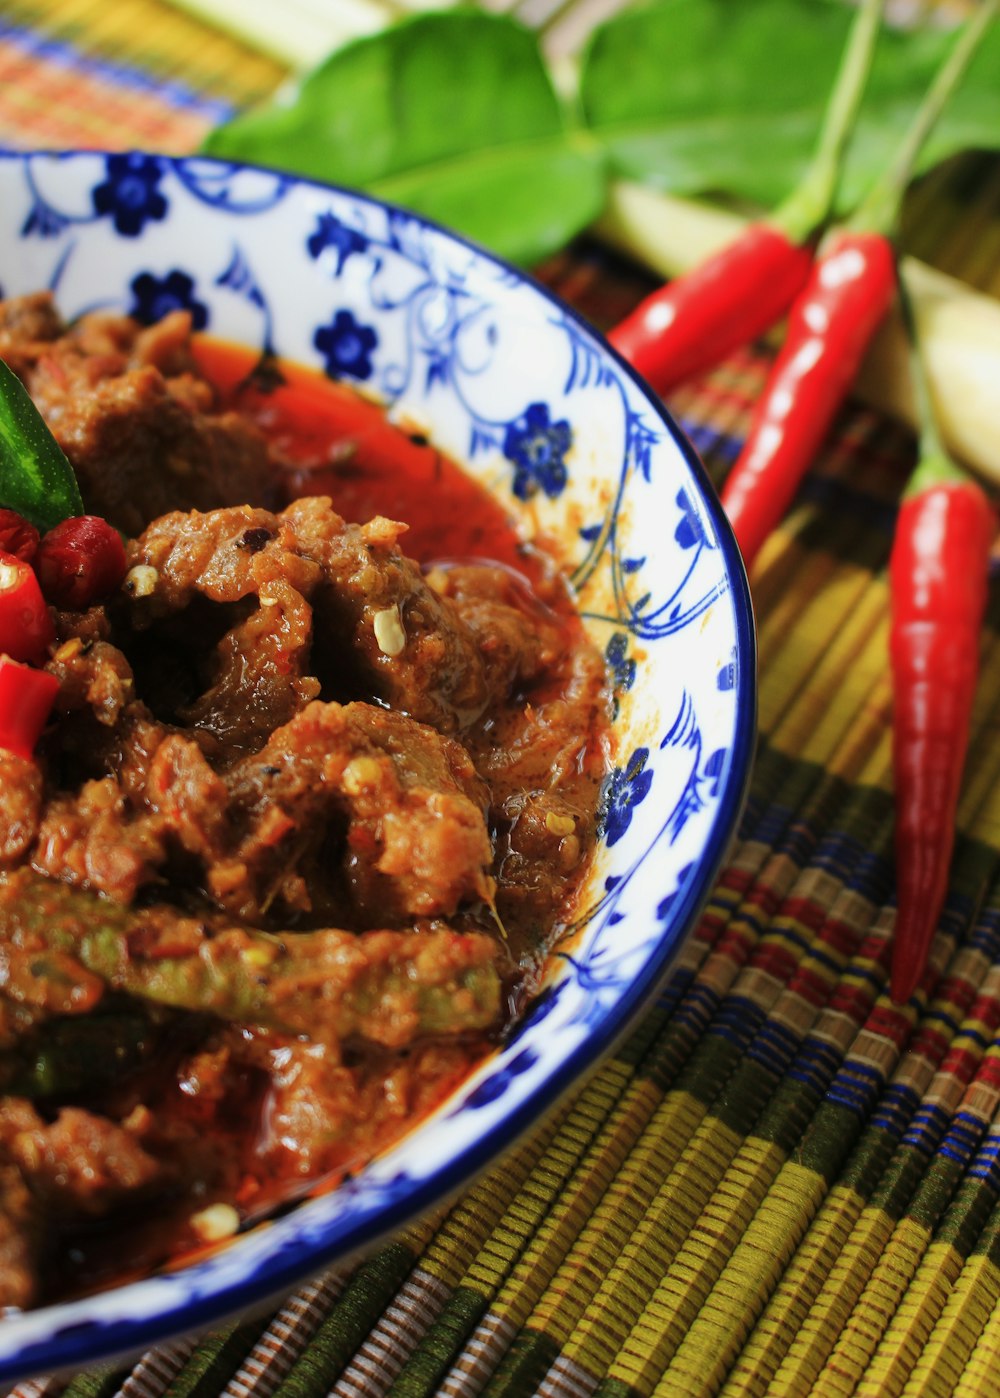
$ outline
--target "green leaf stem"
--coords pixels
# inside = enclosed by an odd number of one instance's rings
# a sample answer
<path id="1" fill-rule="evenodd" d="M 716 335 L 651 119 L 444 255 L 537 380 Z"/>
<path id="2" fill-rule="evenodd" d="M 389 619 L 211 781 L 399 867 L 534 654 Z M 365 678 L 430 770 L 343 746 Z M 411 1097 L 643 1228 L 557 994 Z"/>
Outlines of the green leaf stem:
<path id="1" fill-rule="evenodd" d="M 814 141 L 854 11 L 840 0 L 662 0 L 626 12 L 594 33 L 581 75 L 581 100 L 589 130 L 607 152 L 611 172 L 674 193 L 721 193 L 768 209 L 789 194 L 806 172 Z M 904 31 L 886 26 L 880 36 L 840 182 L 838 213 L 849 212 L 884 171 L 955 38 L 939 28 Z M 986 34 L 964 80 L 919 155 L 915 176 L 964 148 L 1000 148 L 1000 30 Z M 627 85 L 619 80 L 630 52 L 634 55 Z"/>

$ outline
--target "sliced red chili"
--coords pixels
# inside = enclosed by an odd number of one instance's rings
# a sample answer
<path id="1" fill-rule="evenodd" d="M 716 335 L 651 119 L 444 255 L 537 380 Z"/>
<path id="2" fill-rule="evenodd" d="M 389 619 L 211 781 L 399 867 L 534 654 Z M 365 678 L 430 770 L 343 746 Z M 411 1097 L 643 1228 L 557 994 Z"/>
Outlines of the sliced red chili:
<path id="1" fill-rule="evenodd" d="M 54 636 L 53 623 L 36 575 L 30 565 L 12 554 L 0 553 L 0 652 L 18 661 L 36 662 L 42 659 Z"/>
<path id="2" fill-rule="evenodd" d="M 58 679 L 52 674 L 15 661 L 7 654 L 0 657 L 0 747 L 29 760 L 33 757 L 35 745 L 48 719 L 59 685 Z"/>
<path id="3" fill-rule="evenodd" d="M 101 517 L 86 515 L 65 519 L 42 537 L 34 563 L 45 595 L 54 605 L 65 609 L 81 611 L 111 595 L 121 583 L 127 570 L 124 545 L 116 530 Z"/>
<path id="4" fill-rule="evenodd" d="M 989 555 L 996 528 L 995 515 L 982 490 L 972 480 L 944 479 L 904 499 L 898 518 L 890 564 L 891 621 L 890 650 L 894 689 L 893 743 L 897 905 L 891 980 L 892 999 L 902 1004 L 910 997 L 919 981 L 947 891 L 955 822 L 979 663 L 980 634 L 987 597 Z"/>

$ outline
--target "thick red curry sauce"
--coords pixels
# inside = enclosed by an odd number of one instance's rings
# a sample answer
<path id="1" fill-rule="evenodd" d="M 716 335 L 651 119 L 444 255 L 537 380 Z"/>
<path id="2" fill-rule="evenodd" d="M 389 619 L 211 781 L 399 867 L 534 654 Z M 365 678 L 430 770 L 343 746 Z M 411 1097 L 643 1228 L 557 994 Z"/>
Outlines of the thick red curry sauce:
<path id="1" fill-rule="evenodd" d="M 286 460 L 299 466 L 281 483 L 285 496 L 329 494 L 343 517 L 361 523 L 380 513 L 405 521 L 409 528 L 402 542 L 405 553 L 424 563 L 443 557 L 487 558 L 513 568 L 535 583 L 553 572 L 552 557 L 524 544 L 498 500 L 418 433 L 408 434 L 391 423 L 380 408 L 351 389 L 298 366 L 282 364 L 279 379 L 255 378 L 256 356 L 242 348 L 202 336 L 193 342 L 195 355 L 207 378 L 218 387 L 222 400 L 257 423 Z"/>

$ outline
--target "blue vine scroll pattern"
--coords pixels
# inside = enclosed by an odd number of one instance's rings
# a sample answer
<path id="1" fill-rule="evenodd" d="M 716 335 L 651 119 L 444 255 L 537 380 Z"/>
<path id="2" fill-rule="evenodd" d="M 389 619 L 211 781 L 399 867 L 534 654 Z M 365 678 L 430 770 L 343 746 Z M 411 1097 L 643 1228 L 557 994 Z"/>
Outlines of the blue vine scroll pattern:
<path id="1" fill-rule="evenodd" d="M 580 536 L 589 547 L 571 575 L 575 589 L 582 593 L 603 564 L 610 570 L 615 608 L 613 612 L 586 611 L 591 618 L 625 627 L 637 640 L 656 641 L 680 631 L 696 620 L 728 589 L 724 577 L 701 589 L 695 584 L 704 553 L 718 549 L 689 488 L 681 485 L 673 500 L 677 511 L 672 536 L 686 558 L 686 566 L 666 597 L 656 600 L 652 589 L 641 586 L 645 557 L 630 553 L 623 543 L 622 506 L 635 476 L 652 485 L 654 448 L 662 438 L 663 428 L 648 421 L 648 408 L 636 408 L 624 376 L 610 368 L 578 324 L 567 318 L 562 325 L 574 348 L 566 391 L 598 384 L 616 391 L 621 399 L 625 425 L 624 449 L 612 501 L 600 521 L 581 527 Z"/>
<path id="2" fill-rule="evenodd" d="M 539 491 L 552 500 L 562 493 L 568 479 L 565 458 L 572 436 L 570 423 L 554 417 L 547 401 L 528 401 L 515 416 L 487 414 L 473 402 L 470 386 L 492 374 L 491 349 L 496 346 L 496 293 L 517 280 L 509 269 L 497 268 L 494 284 L 483 289 L 481 264 L 471 249 L 463 249 L 460 257 L 441 258 L 440 238 L 419 219 L 391 210 L 383 230 L 373 227 L 359 206 L 349 219 L 324 210 L 307 239 L 307 249 L 314 259 L 329 255 L 332 276 L 340 275 L 349 257 L 367 265 L 366 279 L 372 308 L 379 316 L 403 317 L 402 332 L 395 335 L 396 351 L 361 376 L 374 382 L 386 400 L 393 403 L 411 394 L 428 396 L 437 391 L 450 394 L 460 408 L 468 427 L 464 456 L 470 461 L 499 450 L 511 464 L 510 488 L 519 499 L 529 500 Z"/>
<path id="3" fill-rule="evenodd" d="M 586 993 L 577 1010 L 588 1025 L 599 1007 L 621 993 L 634 975 L 637 957 L 640 963 L 659 934 L 655 923 L 650 925 L 648 945 L 631 944 L 622 949 L 614 932 L 625 917 L 621 905 L 635 877 L 662 843 L 675 845 L 692 819 L 717 798 L 727 755 L 724 749 L 714 748 L 707 756 L 705 738 L 690 694 L 684 690 L 673 722 L 659 744 L 660 750 L 673 750 L 683 772 L 673 804 L 623 870 L 606 878 L 602 896 L 565 927 L 553 950 L 572 968 L 574 979 Z M 655 774 L 647 770 L 649 751 L 637 748 L 623 768 L 615 768 L 606 782 L 604 825 L 611 810 L 615 843 L 627 830 L 637 809 L 650 793 Z M 663 893 L 656 907 L 660 922 L 668 921 L 675 901 L 694 869 L 690 863 L 679 868 L 674 888 Z M 585 952 L 576 951 L 576 942 L 584 928 L 587 932 Z"/>
<path id="4" fill-rule="evenodd" d="M 284 197 L 295 182 L 284 174 L 261 171 L 251 171 L 232 164 L 192 159 L 179 161 L 160 156 L 131 151 L 95 157 L 104 164 L 100 179 L 92 185 L 86 207 L 79 207 L 79 200 L 57 203 L 43 192 L 38 173 L 54 163 L 72 161 L 75 153 L 47 154 L 24 162 L 24 179 L 30 195 L 29 206 L 20 228 L 20 237 L 55 238 L 71 227 L 109 219 L 120 238 L 140 238 L 149 224 L 170 218 L 170 199 L 163 187 L 172 177 L 193 197 L 209 207 L 242 217 L 271 211 Z"/>

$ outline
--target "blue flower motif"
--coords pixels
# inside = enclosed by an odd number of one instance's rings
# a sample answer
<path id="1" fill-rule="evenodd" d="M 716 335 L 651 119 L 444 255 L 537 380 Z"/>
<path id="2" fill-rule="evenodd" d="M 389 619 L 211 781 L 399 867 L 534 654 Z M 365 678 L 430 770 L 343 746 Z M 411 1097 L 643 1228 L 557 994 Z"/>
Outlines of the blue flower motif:
<path id="1" fill-rule="evenodd" d="M 599 828 L 604 835 L 608 846 L 613 846 L 626 832 L 631 822 L 634 810 L 646 797 L 652 782 L 652 773 L 645 770 L 649 755 L 649 749 L 642 747 L 635 750 L 624 769 L 615 768 L 605 781 L 599 811 Z"/>
<path id="2" fill-rule="evenodd" d="M 208 321 L 208 308 L 194 296 L 194 280 L 186 273 L 175 268 L 162 278 L 148 272 L 139 273 L 130 283 L 134 298 L 129 314 L 143 324 L 153 324 L 169 313 L 178 310 L 190 311 L 192 328 L 196 330 L 204 329 Z"/>
<path id="3" fill-rule="evenodd" d="M 682 513 L 682 518 L 675 531 L 675 538 L 682 548 L 687 549 L 708 543 L 703 521 L 690 500 L 686 490 L 682 488 L 676 496 L 676 502 Z"/>
<path id="4" fill-rule="evenodd" d="M 108 155 L 106 162 L 107 180 L 92 190 L 92 201 L 96 214 L 111 216 L 118 234 L 134 238 L 140 234 L 146 222 L 164 219 L 168 209 L 167 200 L 157 187 L 163 174 L 161 162 L 155 157 L 133 153 Z"/>
<path id="5" fill-rule="evenodd" d="M 364 252 L 369 246 L 369 239 L 362 234 L 342 222 L 329 212 L 325 212 L 318 217 L 316 229 L 307 240 L 307 249 L 312 258 L 316 259 L 328 248 L 335 249 L 337 256 L 336 272 L 340 273 L 346 260 L 351 254 Z"/>
<path id="6" fill-rule="evenodd" d="M 548 406 L 543 403 L 534 403 L 528 407 L 523 415 L 508 424 L 504 440 L 503 454 L 516 465 L 511 489 L 519 499 L 528 500 L 540 487 L 549 498 L 556 498 L 566 486 L 568 475 L 563 458 L 571 443 L 571 428 L 566 420 L 552 423 Z"/>
<path id="7" fill-rule="evenodd" d="M 371 355 L 378 342 L 378 336 L 373 328 L 358 322 L 349 310 L 339 310 L 329 325 L 317 329 L 313 341 L 316 348 L 325 356 L 325 371 L 332 379 L 346 375 L 361 380 L 368 379 L 372 373 Z"/>
<path id="8" fill-rule="evenodd" d="M 636 675 L 637 665 L 635 659 L 627 657 L 628 637 L 625 632 L 615 632 L 606 646 L 605 657 L 615 688 L 621 691 L 628 691 L 633 685 Z"/>

